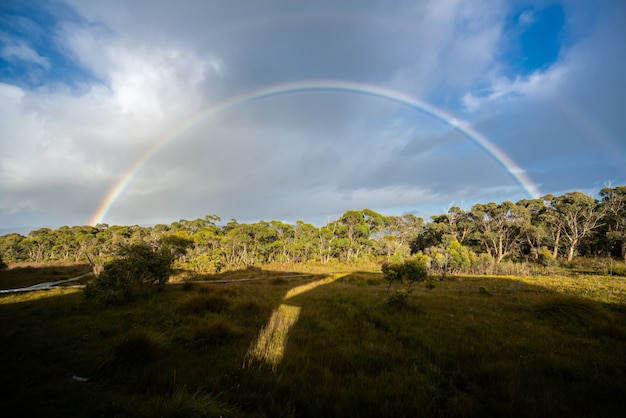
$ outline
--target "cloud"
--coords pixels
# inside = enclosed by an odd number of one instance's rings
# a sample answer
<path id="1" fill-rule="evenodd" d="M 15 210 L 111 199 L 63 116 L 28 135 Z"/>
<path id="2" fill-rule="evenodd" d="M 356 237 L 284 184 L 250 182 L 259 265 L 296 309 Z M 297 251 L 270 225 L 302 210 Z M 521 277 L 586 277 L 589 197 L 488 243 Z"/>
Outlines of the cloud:
<path id="1" fill-rule="evenodd" d="M 0 57 L 8 61 L 20 60 L 29 63 L 35 64 L 45 69 L 50 69 L 50 63 L 48 59 L 40 55 L 31 47 L 21 40 L 13 40 L 4 36 L 0 36 L 0 41 L 3 45 L 0 49 Z"/>
<path id="2" fill-rule="evenodd" d="M 22 84 L 6 77 L 0 86 L 0 221 L 3 225 L 85 223 L 99 207 L 108 193 L 143 161 L 104 221 L 119 224 L 162 222 L 214 213 L 224 218 L 306 220 L 322 223 L 327 216 L 352 208 L 410 211 L 445 210 L 451 201 L 514 200 L 528 196 L 492 156 L 447 125 L 412 108 L 378 98 L 344 92 L 309 92 L 286 94 L 240 104 L 200 118 L 211 107 L 251 91 L 277 83 L 322 78 L 364 82 L 416 96 L 481 133 L 506 154 L 545 192 L 592 187 L 607 180 L 626 181 L 619 139 L 626 89 L 621 70 L 626 58 L 621 46 L 623 6 L 592 9 L 582 1 L 564 2 L 565 32 L 558 59 L 548 67 L 525 72 L 515 66 L 515 40 L 521 27 L 533 24 L 535 3 L 439 1 L 401 2 L 317 2 L 306 9 L 279 2 L 190 1 L 183 3 L 140 1 L 69 1 L 64 13 L 56 13 L 55 30 L 47 32 L 60 55 L 50 56 L 34 46 L 43 34 L 14 38 L 3 58 L 14 64 L 18 58 L 41 72 L 29 74 L 42 82 Z M 61 67 L 69 75 L 66 79 L 53 72 Z M 156 154 L 156 145 L 166 143 Z"/>

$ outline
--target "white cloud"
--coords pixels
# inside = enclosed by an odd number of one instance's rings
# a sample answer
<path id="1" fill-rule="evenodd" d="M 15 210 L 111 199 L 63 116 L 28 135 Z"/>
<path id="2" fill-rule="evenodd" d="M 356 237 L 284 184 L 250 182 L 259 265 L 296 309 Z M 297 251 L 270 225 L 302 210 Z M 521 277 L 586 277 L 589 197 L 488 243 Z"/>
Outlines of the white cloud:
<path id="1" fill-rule="evenodd" d="M 8 61 L 19 60 L 35 64 L 47 70 L 50 68 L 50 63 L 47 57 L 42 56 L 30 46 L 22 40 L 14 40 L 7 36 L 0 36 L 0 41 L 4 44 L 0 49 L 0 57 Z"/>

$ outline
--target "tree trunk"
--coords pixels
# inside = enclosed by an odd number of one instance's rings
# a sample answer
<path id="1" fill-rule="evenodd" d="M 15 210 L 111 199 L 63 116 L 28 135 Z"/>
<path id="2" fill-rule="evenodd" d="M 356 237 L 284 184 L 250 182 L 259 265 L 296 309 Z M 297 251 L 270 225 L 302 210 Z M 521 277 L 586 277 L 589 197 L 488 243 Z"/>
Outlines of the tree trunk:
<path id="1" fill-rule="evenodd" d="M 557 230 L 557 235 L 556 235 L 554 247 L 553 252 L 553 258 L 555 258 L 556 259 L 558 255 L 559 244 L 560 238 L 560 230 L 561 229 Z"/>
<path id="2" fill-rule="evenodd" d="M 575 241 L 570 244 L 568 254 L 567 260 L 568 262 L 572 261 L 576 246 L 577 246 L 577 241 Z"/>

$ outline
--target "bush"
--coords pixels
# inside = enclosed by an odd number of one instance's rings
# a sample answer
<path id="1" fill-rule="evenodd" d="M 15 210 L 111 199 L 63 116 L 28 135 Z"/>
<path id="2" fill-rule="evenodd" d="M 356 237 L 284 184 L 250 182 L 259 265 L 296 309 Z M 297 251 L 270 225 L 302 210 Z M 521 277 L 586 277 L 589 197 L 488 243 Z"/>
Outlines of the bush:
<path id="1" fill-rule="evenodd" d="M 0 255 L 0 270 L 3 270 L 7 268 L 8 266 L 6 262 L 4 262 L 4 261 Z"/>
<path id="2" fill-rule="evenodd" d="M 538 256 L 538 260 L 537 260 L 539 264 L 545 267 L 554 267 L 558 266 L 558 262 L 553 256 L 552 252 L 546 248 L 544 248 L 539 252 Z"/>
<path id="3" fill-rule="evenodd" d="M 99 303 L 112 304 L 122 303 L 130 300 L 139 289 L 143 288 L 147 289 L 154 288 L 161 290 L 169 278 L 174 257 L 168 246 L 155 249 L 144 243 L 122 247 L 114 260 L 105 264 L 102 272 L 97 278 L 86 286 L 84 293 L 86 298 Z"/>
<path id="4" fill-rule="evenodd" d="M 411 292 L 411 287 L 414 283 L 425 281 L 427 277 L 427 256 L 416 256 L 416 257 L 399 262 L 386 263 L 382 265 L 382 270 L 384 277 L 389 283 L 387 291 L 390 289 L 394 282 L 396 281 L 405 286 L 405 290 L 407 294 Z"/>

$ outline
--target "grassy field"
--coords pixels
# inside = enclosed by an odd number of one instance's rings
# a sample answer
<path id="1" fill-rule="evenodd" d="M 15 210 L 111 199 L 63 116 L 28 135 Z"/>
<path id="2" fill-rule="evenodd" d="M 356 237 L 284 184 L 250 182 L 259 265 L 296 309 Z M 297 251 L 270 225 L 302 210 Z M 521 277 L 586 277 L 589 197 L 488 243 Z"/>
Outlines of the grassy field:
<path id="1" fill-rule="evenodd" d="M 333 416 L 369 417 L 374 416 L 544 416 L 621 417 L 626 406 L 626 279 L 606 276 L 554 277 L 464 277 L 435 282 L 433 290 L 422 286 L 410 295 L 408 308 L 394 309 L 383 303 L 387 289 L 379 272 L 360 272 L 287 278 L 267 271 L 251 271 L 248 275 L 265 275 L 267 280 L 224 284 L 176 284 L 124 306 L 102 307 L 87 305 L 79 288 L 0 296 L 0 385 L 0 410 L 3 416 L 92 417 L 173 417 L 240 416 L 246 417 Z M 246 274 L 228 274 L 232 278 L 246 278 Z"/>

